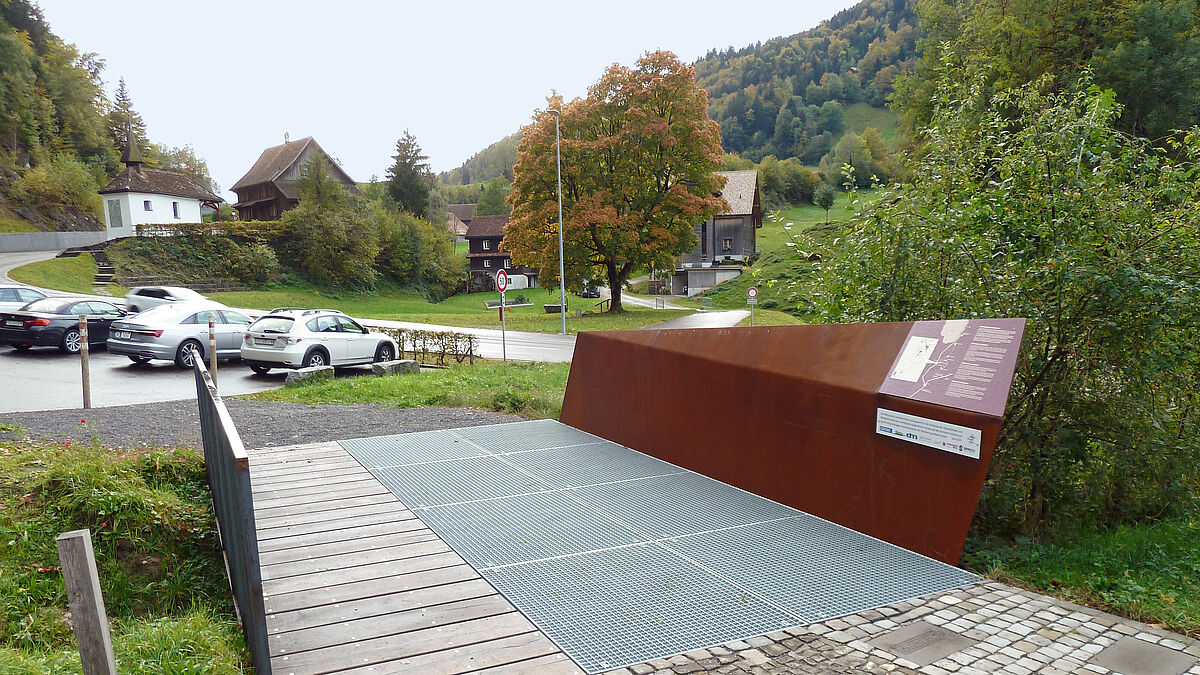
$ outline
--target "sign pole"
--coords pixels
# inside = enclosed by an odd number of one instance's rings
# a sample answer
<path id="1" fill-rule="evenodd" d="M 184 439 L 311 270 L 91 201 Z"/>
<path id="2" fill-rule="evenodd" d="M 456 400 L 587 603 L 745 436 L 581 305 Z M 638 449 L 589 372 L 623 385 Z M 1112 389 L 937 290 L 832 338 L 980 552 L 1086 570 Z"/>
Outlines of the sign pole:
<path id="1" fill-rule="evenodd" d="M 81 366 L 83 401 L 83 408 L 87 409 L 91 408 L 90 385 L 89 342 L 87 316 L 82 314 L 79 318 L 79 326 Z"/>
<path id="2" fill-rule="evenodd" d="M 501 303 L 500 310 L 502 337 L 502 360 L 506 362 L 506 305 L 505 294 L 508 284 L 508 274 L 502 269 L 497 272 L 495 280 L 497 289 L 499 290 Z"/>

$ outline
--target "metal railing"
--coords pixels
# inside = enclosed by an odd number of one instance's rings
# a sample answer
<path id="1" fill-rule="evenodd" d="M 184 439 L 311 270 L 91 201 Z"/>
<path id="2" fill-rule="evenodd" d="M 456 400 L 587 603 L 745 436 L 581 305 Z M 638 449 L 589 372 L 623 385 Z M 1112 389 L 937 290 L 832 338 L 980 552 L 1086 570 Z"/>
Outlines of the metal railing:
<path id="1" fill-rule="evenodd" d="M 230 416 L 202 359 L 193 359 L 207 476 L 210 486 L 224 560 L 237 611 L 258 675 L 270 675 L 271 671 L 259 555 L 257 544 L 248 456 Z"/>

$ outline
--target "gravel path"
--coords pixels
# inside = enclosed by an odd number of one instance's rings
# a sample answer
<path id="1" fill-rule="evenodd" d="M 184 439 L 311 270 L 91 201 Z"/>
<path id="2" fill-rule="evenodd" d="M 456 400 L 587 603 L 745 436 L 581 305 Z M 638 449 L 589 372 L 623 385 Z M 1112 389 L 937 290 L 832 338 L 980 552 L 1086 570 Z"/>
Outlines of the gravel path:
<path id="1" fill-rule="evenodd" d="M 280 446 L 418 431 L 520 421 L 518 416 L 463 408 L 390 409 L 368 404 L 342 405 L 312 405 L 232 399 L 225 401 L 246 448 Z M 104 445 L 130 447 L 140 445 L 166 446 L 183 445 L 199 448 L 201 443 L 198 409 L 195 401 L 179 401 L 89 409 L 74 409 L 0 414 L 0 424 L 19 425 L 19 431 L 0 433 L 0 441 L 22 439 L 90 442 L 94 435 Z"/>

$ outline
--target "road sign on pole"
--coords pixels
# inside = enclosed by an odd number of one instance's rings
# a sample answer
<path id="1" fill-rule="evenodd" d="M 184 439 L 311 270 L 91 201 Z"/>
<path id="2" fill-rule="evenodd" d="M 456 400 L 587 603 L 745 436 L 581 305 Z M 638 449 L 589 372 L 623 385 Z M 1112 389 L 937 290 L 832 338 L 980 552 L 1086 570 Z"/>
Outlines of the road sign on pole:
<path id="1" fill-rule="evenodd" d="M 750 326 L 754 326 L 754 308 L 757 303 L 758 289 L 755 287 L 749 287 L 747 290 L 747 302 L 750 307 Z"/>
<path id="2" fill-rule="evenodd" d="M 508 284 L 508 276 L 505 270 L 502 269 L 497 272 L 495 280 L 496 286 L 500 294 L 501 305 L 500 310 L 502 334 L 502 360 L 506 362 L 506 346 L 505 313 L 506 307 L 505 294 Z"/>

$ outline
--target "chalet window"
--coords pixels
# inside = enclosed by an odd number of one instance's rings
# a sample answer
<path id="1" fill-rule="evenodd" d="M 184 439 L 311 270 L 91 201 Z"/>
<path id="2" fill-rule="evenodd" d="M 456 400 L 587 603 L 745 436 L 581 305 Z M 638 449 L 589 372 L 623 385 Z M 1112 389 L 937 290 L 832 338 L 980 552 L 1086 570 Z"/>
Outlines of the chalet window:
<path id="1" fill-rule="evenodd" d="M 486 239 L 482 241 L 482 250 L 486 250 L 484 251 L 490 250 L 490 241 Z"/>
<path id="2" fill-rule="evenodd" d="M 149 212 L 153 210 L 152 208 L 152 204 L 150 200 L 144 200 L 143 204 L 144 210 L 145 211 Z"/>
<path id="3" fill-rule="evenodd" d="M 179 202 L 172 202 L 173 217 L 177 219 L 181 218 L 180 217 L 179 210 Z"/>
<path id="4" fill-rule="evenodd" d="M 504 259 L 503 262 L 503 266 L 506 270 L 507 269 L 511 268 L 511 259 Z"/>
<path id="5" fill-rule="evenodd" d="M 708 224 L 707 221 L 701 225 L 701 251 L 702 257 L 707 257 L 708 251 Z"/>
<path id="6" fill-rule="evenodd" d="M 119 200 L 111 199 L 107 201 L 109 216 L 109 226 L 112 228 L 118 228 L 123 226 L 121 208 L 121 204 Z"/>
<path id="7" fill-rule="evenodd" d="M 722 238 L 722 252 L 733 252 L 733 238 Z"/>
<path id="8" fill-rule="evenodd" d="M 492 267 L 491 266 L 491 260 L 489 259 L 484 259 L 483 262 L 483 267 L 488 268 Z"/>

